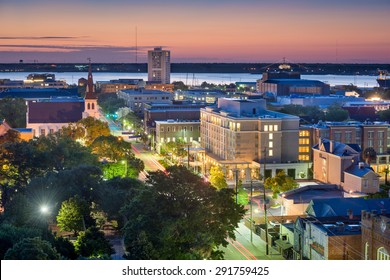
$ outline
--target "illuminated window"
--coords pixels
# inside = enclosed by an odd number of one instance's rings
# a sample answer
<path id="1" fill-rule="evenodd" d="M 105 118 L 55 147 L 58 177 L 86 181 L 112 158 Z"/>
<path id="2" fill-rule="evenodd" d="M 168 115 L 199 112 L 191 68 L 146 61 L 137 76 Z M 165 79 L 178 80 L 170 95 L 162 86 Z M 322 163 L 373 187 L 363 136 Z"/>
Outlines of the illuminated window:
<path id="1" fill-rule="evenodd" d="M 268 129 L 268 125 L 264 125 L 264 131 L 266 131 L 267 133 Z"/>
<path id="2" fill-rule="evenodd" d="M 274 150 L 270 149 L 268 151 L 268 156 L 272 157 L 273 155 L 273 151 Z"/>
<path id="3" fill-rule="evenodd" d="M 299 147 L 299 153 L 309 153 L 309 147 Z"/>
<path id="4" fill-rule="evenodd" d="M 240 131 L 240 123 L 237 123 L 237 131 Z"/>
<path id="5" fill-rule="evenodd" d="M 273 126 L 271 125 L 269 125 L 269 131 L 273 131 Z"/>
<path id="6" fill-rule="evenodd" d="M 309 139 L 305 138 L 300 138 L 299 140 L 299 144 L 302 145 L 308 145 L 309 143 Z"/>
<path id="7" fill-rule="evenodd" d="M 268 146 L 269 148 L 273 148 L 273 141 L 269 141 Z"/>
<path id="8" fill-rule="evenodd" d="M 273 133 L 269 133 L 269 140 L 273 140 Z"/>
<path id="9" fill-rule="evenodd" d="M 278 131 L 278 125 L 274 125 L 273 128 L 274 126 L 274 131 Z"/>
<path id="10" fill-rule="evenodd" d="M 310 136 L 309 131 L 305 130 L 301 131 L 299 131 L 299 136 L 302 137 L 306 137 Z"/>

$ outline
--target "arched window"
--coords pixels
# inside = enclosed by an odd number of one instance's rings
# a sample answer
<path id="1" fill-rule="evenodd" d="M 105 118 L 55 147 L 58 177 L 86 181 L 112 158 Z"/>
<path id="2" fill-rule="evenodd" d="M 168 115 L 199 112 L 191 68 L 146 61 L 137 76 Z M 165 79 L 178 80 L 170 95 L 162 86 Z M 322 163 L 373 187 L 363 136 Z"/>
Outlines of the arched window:
<path id="1" fill-rule="evenodd" d="M 87 104 L 87 109 L 90 110 L 90 103 Z"/>
<path id="2" fill-rule="evenodd" d="M 377 260 L 390 260 L 390 256 L 386 249 L 384 247 L 380 247 L 377 251 Z"/>
<path id="3" fill-rule="evenodd" d="M 368 252 L 369 248 L 369 244 L 367 241 L 365 244 L 365 260 L 368 260 L 369 259 L 368 255 L 369 253 Z"/>
<path id="4" fill-rule="evenodd" d="M 92 110 L 96 109 L 95 108 L 94 103 L 92 103 Z"/>

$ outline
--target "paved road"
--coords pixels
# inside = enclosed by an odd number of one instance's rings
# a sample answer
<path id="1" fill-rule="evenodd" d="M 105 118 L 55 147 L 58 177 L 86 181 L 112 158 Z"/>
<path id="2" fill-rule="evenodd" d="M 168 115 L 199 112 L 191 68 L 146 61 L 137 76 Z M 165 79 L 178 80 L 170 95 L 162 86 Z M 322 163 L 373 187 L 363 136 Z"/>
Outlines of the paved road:
<path id="1" fill-rule="evenodd" d="M 225 259 L 228 260 L 282 260 L 284 259 L 274 248 L 269 248 L 269 255 L 266 255 L 266 250 L 265 243 L 257 234 L 253 233 L 252 237 L 253 242 L 251 242 L 250 237 L 250 230 L 241 222 L 236 230 L 236 240 L 234 241 L 228 238 L 229 245 L 225 248 L 221 248 L 225 253 Z"/>
<path id="2" fill-rule="evenodd" d="M 166 169 L 157 161 L 163 158 L 162 157 L 150 151 L 145 149 L 143 144 L 141 143 L 132 143 L 132 146 L 135 156 L 143 161 L 145 165 L 145 170 L 140 173 L 139 178 L 139 179 L 144 181 L 146 178 L 148 174 L 148 172 L 153 171 L 160 170 L 164 171 Z"/>

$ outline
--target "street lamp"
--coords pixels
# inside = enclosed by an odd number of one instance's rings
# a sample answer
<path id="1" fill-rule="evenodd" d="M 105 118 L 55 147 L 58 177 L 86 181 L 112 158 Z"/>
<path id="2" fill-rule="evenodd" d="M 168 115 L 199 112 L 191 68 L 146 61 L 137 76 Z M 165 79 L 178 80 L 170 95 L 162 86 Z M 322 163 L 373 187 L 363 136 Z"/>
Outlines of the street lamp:
<path id="1" fill-rule="evenodd" d="M 40 208 L 40 212 L 45 215 L 47 215 L 49 212 L 49 207 L 46 205 L 41 205 Z"/>

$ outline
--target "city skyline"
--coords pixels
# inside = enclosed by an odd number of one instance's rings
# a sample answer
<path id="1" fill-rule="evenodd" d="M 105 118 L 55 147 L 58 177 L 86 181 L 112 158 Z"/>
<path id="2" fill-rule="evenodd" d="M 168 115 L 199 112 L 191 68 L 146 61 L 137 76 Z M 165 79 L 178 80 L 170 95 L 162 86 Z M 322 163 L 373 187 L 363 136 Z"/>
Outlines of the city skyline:
<path id="1" fill-rule="evenodd" d="M 86 0 L 78 1 L 72 0 L 65 2 L 42 0 L 33 1 L 17 0 L 12 1 L 2 0 L 0 4 L 0 25 L 5 27 L 0 32 L 0 62 L 5 63 L 19 62 L 56 62 L 61 63 L 84 62 L 88 56 L 95 62 L 132 63 L 136 62 L 145 63 L 147 59 L 147 51 L 159 46 L 172 51 L 172 63 L 189 62 L 275 62 L 284 57 L 293 62 L 366 63 L 390 63 L 390 38 L 386 27 L 390 25 L 388 14 L 390 10 L 390 1 L 379 0 L 372 4 L 362 0 L 330 1 L 323 3 L 304 0 L 294 1 L 294 7 L 288 0 L 279 0 L 270 2 L 250 0 L 244 0 L 238 3 L 231 0 L 217 0 L 210 2 L 203 0 L 195 2 L 170 0 L 162 2 L 157 0 L 135 1 L 114 0 L 109 2 Z M 137 60 L 135 53 L 137 44 Z"/>

